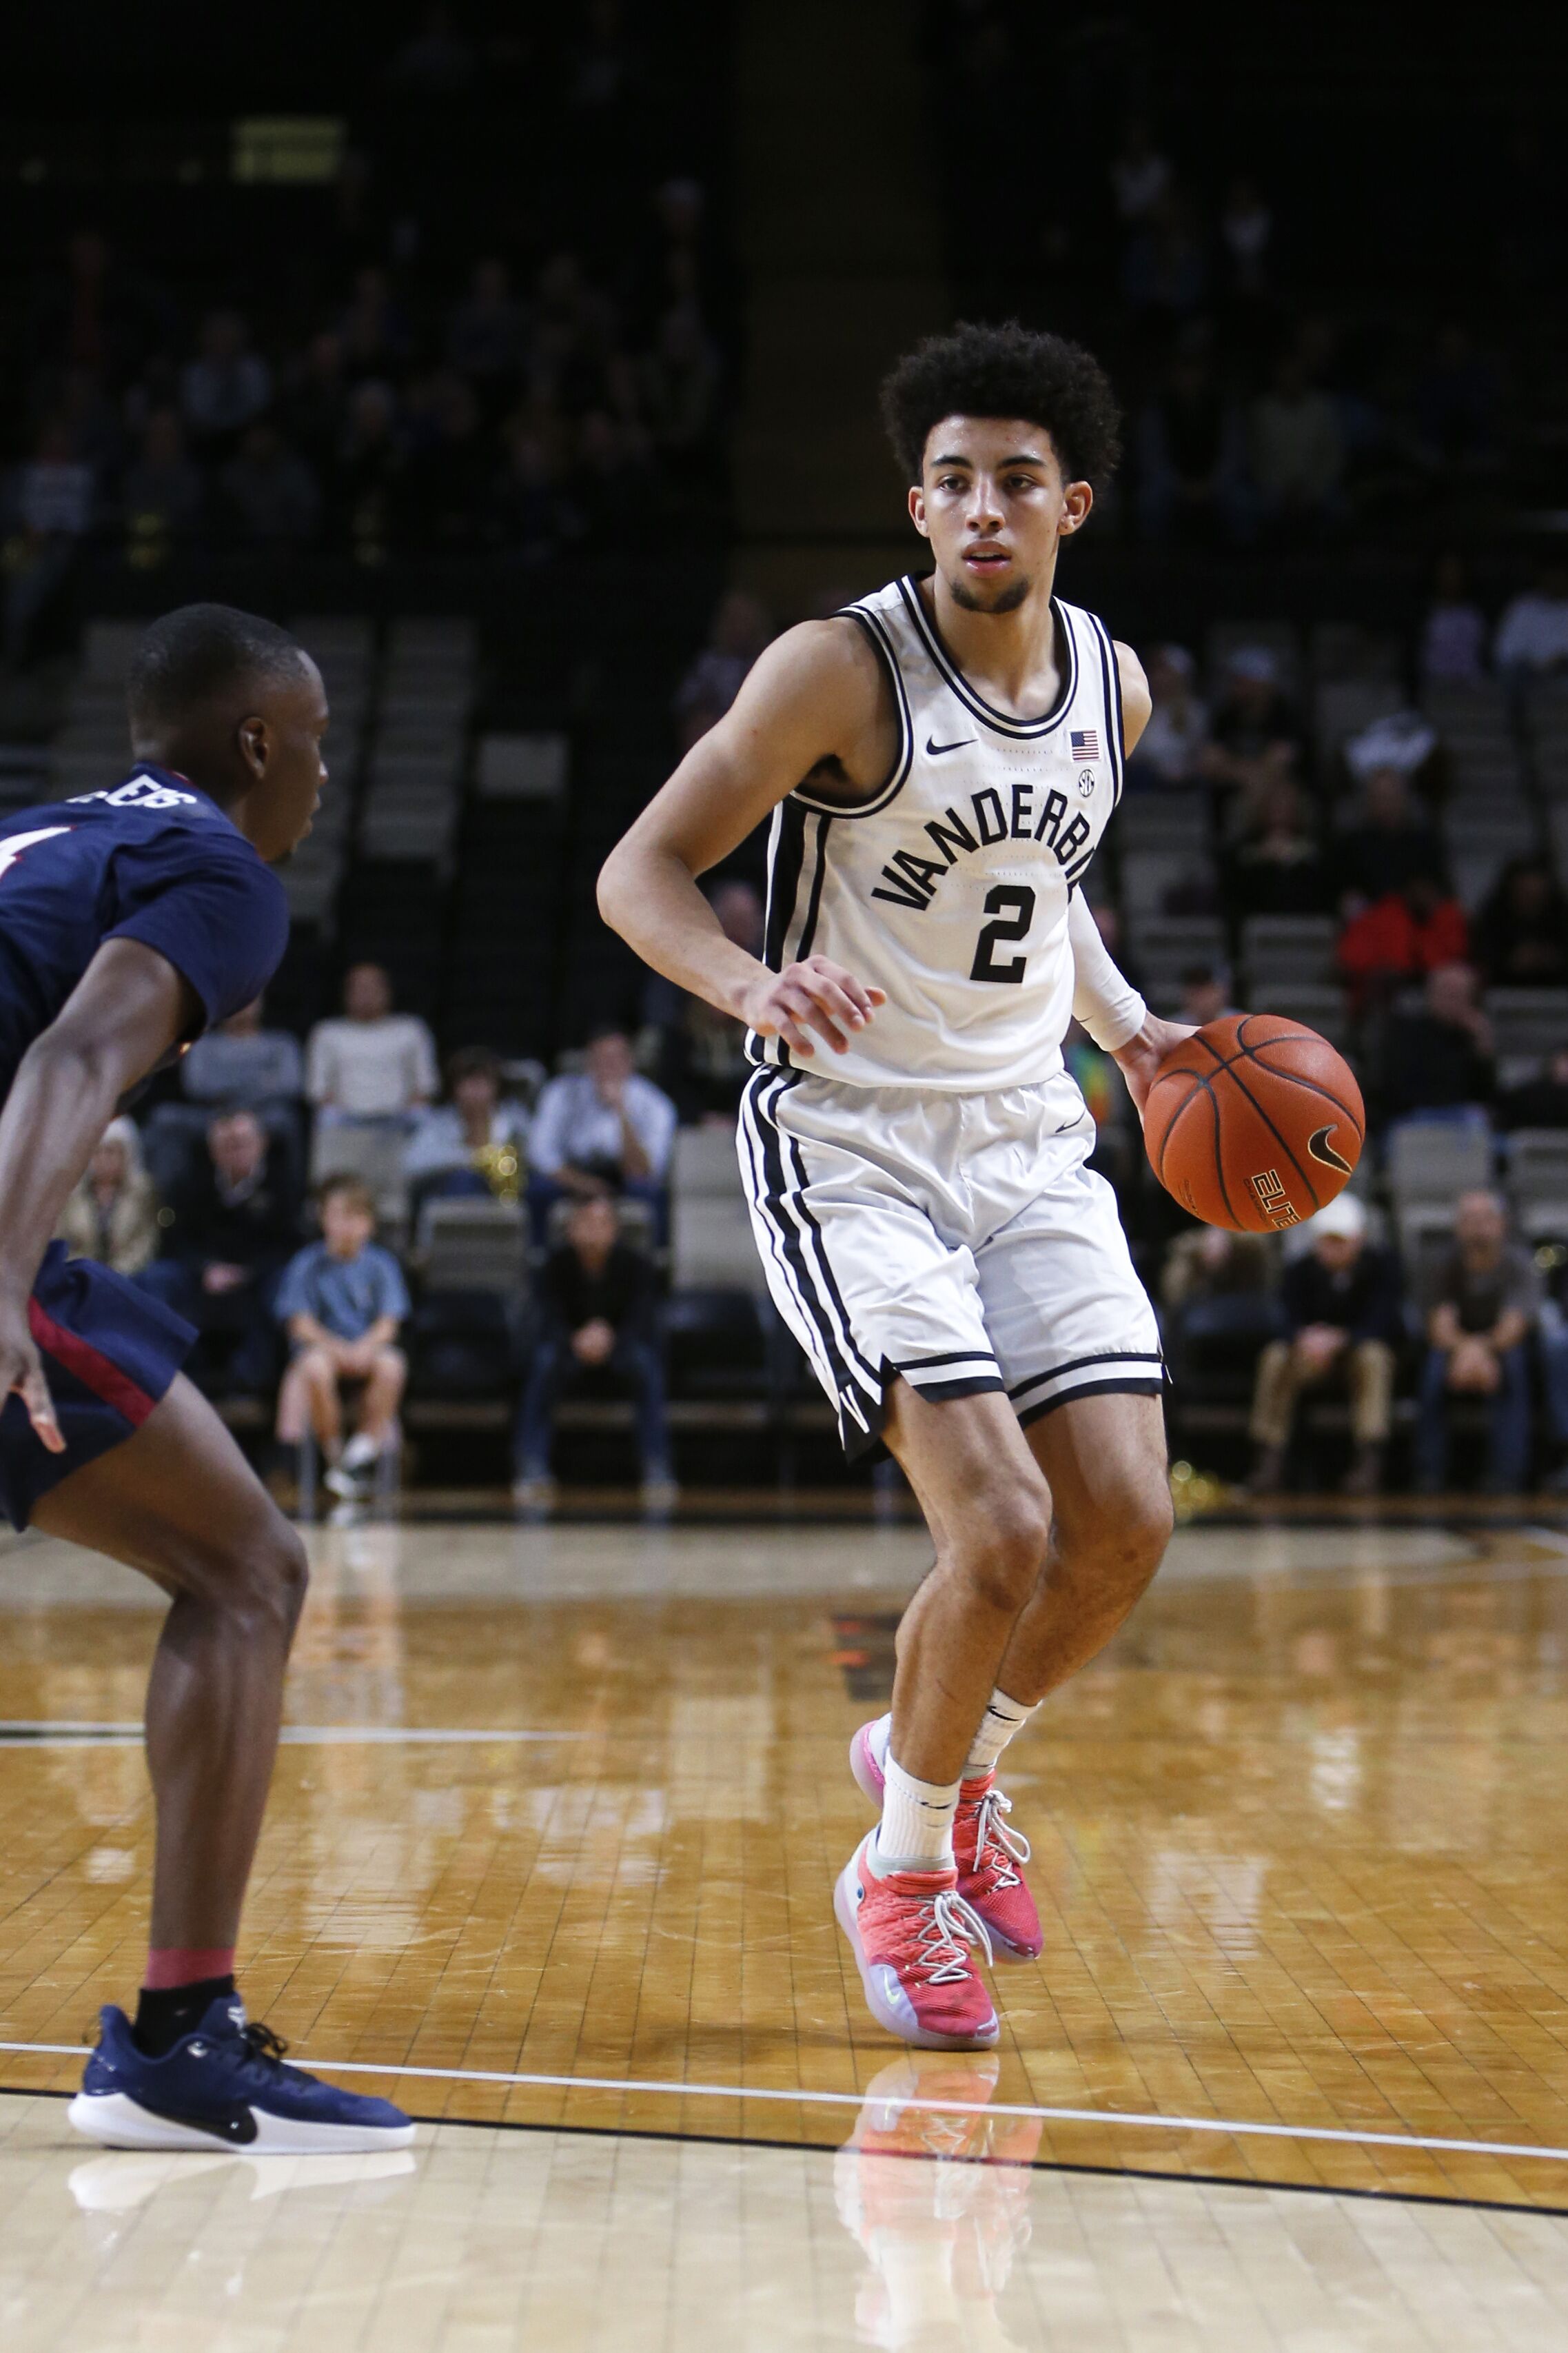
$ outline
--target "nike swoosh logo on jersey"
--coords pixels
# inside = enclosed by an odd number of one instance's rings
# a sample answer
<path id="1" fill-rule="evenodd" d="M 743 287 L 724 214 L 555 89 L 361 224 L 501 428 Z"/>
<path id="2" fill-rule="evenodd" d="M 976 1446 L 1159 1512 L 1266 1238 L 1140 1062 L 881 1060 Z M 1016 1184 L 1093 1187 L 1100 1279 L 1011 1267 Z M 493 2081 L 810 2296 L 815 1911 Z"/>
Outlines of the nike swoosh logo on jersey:
<path id="1" fill-rule="evenodd" d="M 1352 1173 L 1352 1165 L 1327 1141 L 1334 1131 L 1334 1124 L 1331 1123 L 1313 1133 L 1309 1141 L 1308 1149 L 1310 1155 L 1324 1166 L 1349 1176 Z"/>
<path id="2" fill-rule="evenodd" d="M 936 756 L 975 742 L 974 738 L 958 739 L 952 743 L 938 744 L 933 737 L 928 737 L 925 749 L 928 755 Z"/>

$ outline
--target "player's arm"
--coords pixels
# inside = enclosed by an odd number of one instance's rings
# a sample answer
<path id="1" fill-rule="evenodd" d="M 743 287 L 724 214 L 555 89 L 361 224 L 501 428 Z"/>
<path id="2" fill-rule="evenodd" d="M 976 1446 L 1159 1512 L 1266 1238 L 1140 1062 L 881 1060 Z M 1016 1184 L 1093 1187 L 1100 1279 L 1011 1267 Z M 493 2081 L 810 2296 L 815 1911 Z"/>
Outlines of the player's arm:
<path id="1" fill-rule="evenodd" d="M 1074 1014 L 1093 1039 L 1117 1061 L 1140 1114 L 1163 1055 L 1193 1032 L 1191 1025 L 1171 1023 L 1153 1014 L 1121 973 L 1107 950 L 1081 892 L 1074 892 L 1069 910 L 1069 935 L 1075 961 Z M 1115 640 L 1125 750 L 1131 754 L 1152 714 L 1152 697 L 1142 665 L 1131 647 Z"/>
<path id="2" fill-rule="evenodd" d="M 1138 657 L 1131 647 L 1120 641 L 1112 641 L 1119 679 L 1124 752 L 1130 757 L 1142 737 L 1152 712 L 1152 695 L 1147 679 Z"/>
<path id="3" fill-rule="evenodd" d="M 0 1118 L 0 1398 L 19 1391 L 41 1441 L 54 1452 L 64 1449 L 28 1318 L 28 1299 L 41 1260 L 71 1190 L 82 1174 L 121 1098 L 204 1018 L 197 994 L 160 952 L 138 940 L 117 937 L 103 944 L 58 1017 L 24 1054 Z"/>
<path id="4" fill-rule="evenodd" d="M 813 1054 L 812 1029 L 839 1053 L 886 997 L 826 957 L 811 956 L 776 973 L 725 937 L 696 880 L 736 848 L 787 794 L 826 760 L 837 759 L 853 780 L 864 776 L 884 688 L 875 654 L 853 622 L 807 623 L 785 633 L 758 659 L 730 712 L 700 739 L 610 855 L 599 878 L 598 904 L 605 919 L 648 965 L 764 1035 L 779 1034 L 795 1054 Z"/>

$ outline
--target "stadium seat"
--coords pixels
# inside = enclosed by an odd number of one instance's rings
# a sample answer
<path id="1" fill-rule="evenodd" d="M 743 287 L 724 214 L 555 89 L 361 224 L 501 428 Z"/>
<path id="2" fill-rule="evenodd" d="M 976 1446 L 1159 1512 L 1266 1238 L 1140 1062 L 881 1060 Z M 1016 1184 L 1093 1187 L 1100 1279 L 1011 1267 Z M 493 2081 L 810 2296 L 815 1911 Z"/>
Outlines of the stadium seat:
<path id="1" fill-rule="evenodd" d="M 428 1200 L 419 1217 L 416 1241 L 425 1287 L 431 1292 L 486 1293 L 520 1300 L 526 1289 L 528 1271 L 526 1219 L 521 1206 L 493 1199 L 458 1198 Z"/>
<path id="2" fill-rule="evenodd" d="M 1568 1130 L 1518 1130 L 1510 1140 L 1509 1189 L 1520 1230 L 1530 1242 L 1568 1241 Z"/>
<path id="3" fill-rule="evenodd" d="M 1332 916 L 1256 916 L 1246 919 L 1241 931 L 1241 956 L 1250 993 L 1255 998 L 1261 988 L 1327 982 L 1334 968 L 1334 945 L 1338 929 Z"/>

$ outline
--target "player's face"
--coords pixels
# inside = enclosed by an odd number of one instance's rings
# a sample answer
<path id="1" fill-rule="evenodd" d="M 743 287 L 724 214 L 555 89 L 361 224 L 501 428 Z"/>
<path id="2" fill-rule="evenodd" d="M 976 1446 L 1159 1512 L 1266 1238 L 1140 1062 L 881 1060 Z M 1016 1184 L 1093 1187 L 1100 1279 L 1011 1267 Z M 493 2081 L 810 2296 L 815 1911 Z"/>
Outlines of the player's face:
<path id="1" fill-rule="evenodd" d="M 259 765 L 258 789 L 249 797 L 247 830 L 264 860 L 284 857 L 308 833 L 328 776 L 321 746 L 330 718 L 323 682 L 313 661 L 302 655 L 296 674 L 270 683 L 258 719 L 247 721 L 243 728 L 252 765 Z"/>
<path id="2" fill-rule="evenodd" d="M 1093 501 L 1089 483 L 1067 481 L 1050 435 L 1028 420 L 952 417 L 940 422 L 928 436 L 921 481 L 910 491 L 910 512 L 916 527 L 931 543 L 937 567 L 955 604 L 972 611 L 997 614 L 1016 610 L 1038 584 L 1049 583 L 1059 542 L 1080 527 Z"/>

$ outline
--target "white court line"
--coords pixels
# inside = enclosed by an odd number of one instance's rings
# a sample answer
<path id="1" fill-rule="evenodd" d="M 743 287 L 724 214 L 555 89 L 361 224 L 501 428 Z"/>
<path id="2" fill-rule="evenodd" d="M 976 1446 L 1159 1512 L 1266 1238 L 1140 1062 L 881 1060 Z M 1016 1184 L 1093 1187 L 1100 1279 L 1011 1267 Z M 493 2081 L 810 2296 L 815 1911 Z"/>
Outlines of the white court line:
<path id="1" fill-rule="evenodd" d="M 900 2104 L 943 2115 L 1002 2116 L 1247 2137 L 1272 2137 L 1297 2141 L 1568 2162 L 1568 2148 L 1256 2122 L 1016 2104 L 917 2099 Z M 589 2090 L 859 2108 L 871 2094 L 640 2079 L 604 2078 L 426 2067 L 395 2063 L 343 2063 L 293 2053 L 293 2063 L 334 2074 L 400 2075 L 427 2080 L 580 2091 Z M 86 2058 L 85 2046 L 0 2042 L 0 2052 Z M 457 2124 L 483 2124 L 483 2119 L 448 2119 Z"/>
<path id="2" fill-rule="evenodd" d="M 428 1728 L 396 1726 L 318 1726 L 285 1725 L 279 1735 L 280 1745 L 447 1745 L 531 1744 L 584 1738 L 582 1732 L 521 1729 Z M 144 1735 L 141 1723 L 110 1723 L 51 1719 L 47 1720 L 0 1720 L 0 1746 L 44 1746 L 57 1745 L 76 1747 L 140 1744 Z"/>

